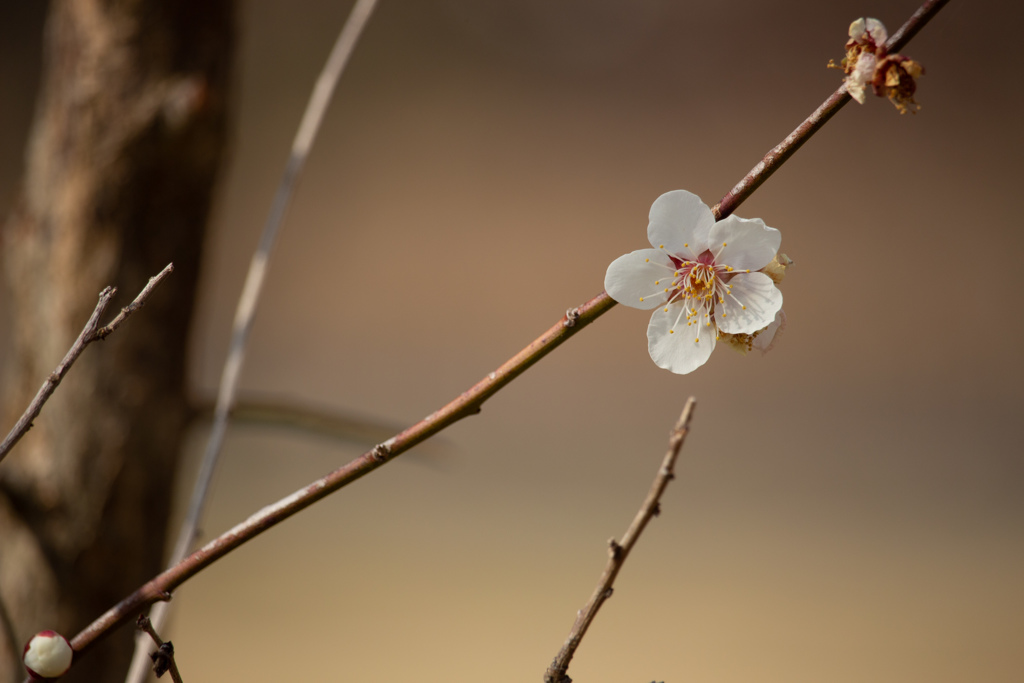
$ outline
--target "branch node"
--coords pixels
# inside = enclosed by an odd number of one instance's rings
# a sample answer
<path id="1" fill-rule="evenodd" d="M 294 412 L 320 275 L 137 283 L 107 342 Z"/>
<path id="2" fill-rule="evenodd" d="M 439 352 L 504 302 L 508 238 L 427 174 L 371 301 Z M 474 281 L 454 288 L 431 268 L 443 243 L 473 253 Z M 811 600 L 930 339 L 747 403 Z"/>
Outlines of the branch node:
<path id="1" fill-rule="evenodd" d="M 621 556 L 623 548 L 614 538 L 608 540 L 609 552 L 610 556 L 617 561 Z"/>
<path id="2" fill-rule="evenodd" d="M 387 457 L 390 453 L 390 447 L 384 443 L 382 443 L 375 446 L 371 451 L 371 456 L 375 461 L 383 463 L 387 460 Z"/>
<path id="3" fill-rule="evenodd" d="M 580 311 L 578 307 L 566 310 L 565 319 L 563 323 L 564 327 L 570 328 L 574 327 L 580 318 Z"/>
<path id="4" fill-rule="evenodd" d="M 150 655 L 153 662 L 153 671 L 157 678 L 163 677 L 161 676 L 170 670 L 173 665 L 174 649 L 171 641 L 166 641 L 158 646 L 157 650 Z"/>
<path id="5" fill-rule="evenodd" d="M 152 669 L 157 678 L 162 677 L 164 673 L 170 672 L 173 681 L 180 683 L 181 677 L 174 660 L 174 649 L 171 641 L 163 641 L 154 628 L 150 619 L 144 612 L 138 616 L 136 624 L 138 629 L 147 633 L 157 647 L 156 651 L 150 654 L 153 665 Z"/>

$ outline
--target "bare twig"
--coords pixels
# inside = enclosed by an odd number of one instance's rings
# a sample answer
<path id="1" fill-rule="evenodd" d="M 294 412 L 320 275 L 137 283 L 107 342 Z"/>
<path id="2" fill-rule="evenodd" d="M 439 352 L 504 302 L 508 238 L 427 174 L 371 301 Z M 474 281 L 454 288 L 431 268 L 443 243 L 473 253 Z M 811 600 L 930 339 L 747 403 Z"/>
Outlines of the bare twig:
<path id="1" fill-rule="evenodd" d="M 633 547 L 651 518 L 660 513 L 659 501 L 667 485 L 674 477 L 674 465 L 688 432 L 696 400 L 692 396 L 687 402 L 671 434 L 668 450 L 645 500 L 620 543 L 613 539 L 609 540 L 609 556 L 606 567 L 589 601 L 579 612 L 567 639 L 544 675 L 544 683 L 571 683 L 567 671 L 570 661 L 601 606 L 613 593 L 613 583 Z"/>
<path id="2" fill-rule="evenodd" d="M 95 332 L 94 339 L 103 340 L 116 329 L 132 314 L 143 306 L 153 290 L 157 287 L 164 278 L 174 270 L 173 264 L 169 263 L 162 271 L 155 276 L 150 278 L 147 284 L 139 294 L 128 306 L 124 307 L 114 319 L 109 323 Z"/>
<path id="3" fill-rule="evenodd" d="M 116 288 L 107 287 L 100 293 L 97 305 L 81 333 L 53 373 L 47 378 L 26 410 L 0 445 L 0 462 L 4 458 L 31 427 L 46 401 L 50 398 L 73 364 L 89 344 L 97 340 L 102 340 L 120 326 L 128 317 L 142 306 L 153 290 L 173 269 L 173 264 L 169 264 L 160 273 L 150 279 L 146 286 L 131 304 L 123 309 L 114 320 L 104 327 L 99 327 L 100 318 L 116 293 Z"/>
<path id="4" fill-rule="evenodd" d="M 477 413 L 486 400 L 550 352 L 612 308 L 616 302 L 603 292 L 577 308 L 571 309 L 551 328 L 477 384 L 436 412 L 335 471 L 258 512 L 152 579 L 100 616 L 73 639 L 72 645 L 77 653 L 84 653 L 97 641 L 153 603 L 232 550 L 324 497 L 361 477 L 466 416 Z M 716 217 L 720 219 L 732 212 L 761 182 L 756 182 L 751 189 L 741 193 L 731 192 L 716 208 Z M 910 19 L 922 25 L 940 8 L 942 3 L 930 0 Z M 820 126 L 804 128 L 797 136 L 788 137 L 789 144 L 800 146 Z M 748 177 L 765 172 L 763 161 Z"/>
<path id="5" fill-rule="evenodd" d="M 182 560 L 193 548 L 209 488 L 225 438 L 229 414 L 233 405 L 248 342 L 271 254 L 297 181 L 319 129 L 332 95 L 358 39 L 376 4 L 376 0 L 358 0 L 353 7 L 317 80 L 296 134 L 286 166 L 280 181 L 256 251 L 253 255 L 236 311 L 229 350 L 222 374 L 214 414 L 214 420 L 194 486 L 191 499 L 168 565 L 173 566 Z M 135 652 L 125 683 L 139 683 L 145 676 L 148 645 L 146 639 L 137 637 Z M 157 629 L 162 627 L 168 605 L 160 604 L 153 609 L 150 616 Z"/>
<path id="6" fill-rule="evenodd" d="M 150 656 L 153 666 L 153 670 L 157 678 L 162 677 L 163 673 L 169 672 L 174 683 L 183 683 L 174 658 L 174 648 L 170 641 L 163 641 L 154 628 L 149 618 L 145 614 L 140 614 L 137 620 L 137 626 L 141 634 L 147 634 L 156 647 L 156 651 Z"/>

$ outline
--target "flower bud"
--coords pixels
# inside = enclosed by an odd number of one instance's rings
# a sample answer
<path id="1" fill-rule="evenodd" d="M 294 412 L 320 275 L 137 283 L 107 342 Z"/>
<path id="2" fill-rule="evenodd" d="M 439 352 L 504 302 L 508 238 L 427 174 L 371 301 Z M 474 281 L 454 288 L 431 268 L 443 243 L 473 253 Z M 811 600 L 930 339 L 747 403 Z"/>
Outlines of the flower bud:
<path id="1" fill-rule="evenodd" d="M 67 640 L 59 634 L 51 630 L 44 630 L 35 635 L 26 645 L 23 652 L 23 663 L 31 677 L 36 680 L 57 678 L 66 673 L 72 663 L 73 651 Z"/>

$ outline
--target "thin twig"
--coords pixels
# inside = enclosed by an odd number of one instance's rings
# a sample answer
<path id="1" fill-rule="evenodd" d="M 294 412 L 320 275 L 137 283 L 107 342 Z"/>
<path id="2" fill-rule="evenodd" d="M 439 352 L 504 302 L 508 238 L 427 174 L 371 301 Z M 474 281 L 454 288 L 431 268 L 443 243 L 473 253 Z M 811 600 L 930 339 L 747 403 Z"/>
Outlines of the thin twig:
<path id="1" fill-rule="evenodd" d="M 609 540 L 609 557 L 604 571 L 591 597 L 583 609 L 577 613 L 577 617 L 566 641 L 545 673 L 544 678 L 545 683 L 572 683 L 566 672 L 570 661 L 601 606 L 613 594 L 613 583 L 633 547 L 649 521 L 660 512 L 659 501 L 667 485 L 674 477 L 674 466 L 689 429 L 696 400 L 690 396 L 670 436 L 669 447 L 661 466 L 643 503 L 620 543 L 613 539 Z"/>
<path id="2" fill-rule="evenodd" d="M 116 318 L 104 327 L 99 327 L 100 318 L 117 291 L 115 287 L 107 287 L 100 293 L 97 305 L 82 331 L 54 372 L 47 378 L 26 410 L 0 445 L 0 462 L 6 456 L 31 427 L 46 401 L 50 398 L 73 364 L 89 344 L 97 340 L 102 340 L 116 329 L 133 313 L 143 305 L 151 293 L 167 274 L 173 271 L 173 264 L 169 264 L 160 273 L 150 279 L 146 286 L 129 306 L 123 308 Z"/>
<path id="3" fill-rule="evenodd" d="M 213 540 L 180 562 L 155 577 L 107 611 L 74 637 L 72 644 L 77 653 L 85 652 L 97 641 L 152 603 L 165 598 L 166 594 L 232 550 L 324 497 L 361 477 L 466 416 L 477 413 L 486 400 L 543 357 L 612 308 L 616 302 L 604 291 L 576 309 L 569 309 L 559 322 L 493 372 L 457 398 L 411 427 L 335 471 L 256 513 L 247 520 Z M 931 0 L 913 17 L 923 25 L 942 5 Z M 728 215 L 750 192 L 735 197 L 723 208 L 724 201 L 719 204 L 718 219 Z M 792 144 L 801 144 L 818 129 L 814 128 L 801 133 L 805 138 L 794 139 Z"/>
<path id="4" fill-rule="evenodd" d="M 173 646 L 171 642 L 162 640 L 153 626 L 150 619 L 145 614 L 140 614 L 137 620 L 137 627 L 141 634 L 148 635 L 156 647 L 156 652 L 151 655 L 154 672 L 159 679 L 164 673 L 169 672 L 174 683 L 183 683 L 180 673 L 176 665 Z"/>
<path id="5" fill-rule="evenodd" d="M 269 260 L 299 175 L 303 168 L 341 74 L 376 4 L 376 0 L 358 0 L 353 7 L 317 80 L 294 139 L 289 158 L 280 181 L 256 251 L 253 255 L 236 311 L 229 350 L 222 373 L 211 430 L 193 489 L 192 496 L 168 565 L 175 566 L 193 549 L 206 499 L 226 433 L 229 415 L 236 396 L 238 383 L 257 306 L 265 280 Z M 137 637 L 135 651 L 125 683 L 140 683 L 145 675 L 149 641 Z M 157 629 L 162 628 L 168 606 L 161 603 L 152 610 L 150 617 Z"/>
<path id="6" fill-rule="evenodd" d="M 114 319 L 109 323 L 95 332 L 95 339 L 103 340 L 116 329 L 132 314 L 145 305 L 146 301 L 152 292 L 160 283 L 164 278 L 174 270 L 173 263 L 169 263 L 162 271 L 155 276 L 150 278 L 147 284 L 139 294 L 128 306 L 124 307 Z"/>

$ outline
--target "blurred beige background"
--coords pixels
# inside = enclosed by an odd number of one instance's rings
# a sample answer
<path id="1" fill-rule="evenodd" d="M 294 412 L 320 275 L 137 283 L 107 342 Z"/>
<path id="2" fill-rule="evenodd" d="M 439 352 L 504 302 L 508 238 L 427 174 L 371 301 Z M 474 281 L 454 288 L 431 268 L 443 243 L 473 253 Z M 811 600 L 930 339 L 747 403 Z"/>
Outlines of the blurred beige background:
<path id="1" fill-rule="evenodd" d="M 604 567 L 606 539 L 622 534 L 649 486 L 686 396 L 699 397 L 695 424 L 661 514 L 644 535 L 569 671 L 577 681 L 1021 681 L 1024 677 L 1024 450 L 1021 445 L 1024 311 L 1018 301 L 1024 228 L 1017 196 L 1022 179 L 1020 4 L 955 0 L 904 51 L 926 65 L 916 116 L 899 116 L 884 99 L 849 105 L 736 213 L 776 226 L 795 265 L 783 287 L 790 326 L 771 355 L 745 358 L 723 348 L 696 374 L 676 377 L 652 365 L 644 344 L 648 314 L 619 306 L 487 403 L 482 413 L 249 544 L 178 590 L 171 633 L 185 680 L 538 681 Z M 407 426 L 456 396 L 600 288 L 609 261 L 644 245 L 647 210 L 659 193 L 685 187 L 713 204 L 839 84 L 841 75 L 824 64 L 842 57 L 847 23 L 867 13 L 895 30 L 918 5 L 915 0 L 686 2 L 382 0 L 338 89 L 275 254 L 244 372 L 243 390 Z M 207 251 L 203 292 L 193 337 L 193 381 L 198 398 L 213 394 L 224 357 L 234 304 L 306 99 L 350 2 L 243 2 L 234 145 Z M 364 448 L 264 427 L 241 426 L 231 431 L 204 525 L 209 537 L 357 455 Z M 7 211 L 16 186 L 37 78 L 42 3 L 8 3 L 0 11 L 0 210 Z"/>

